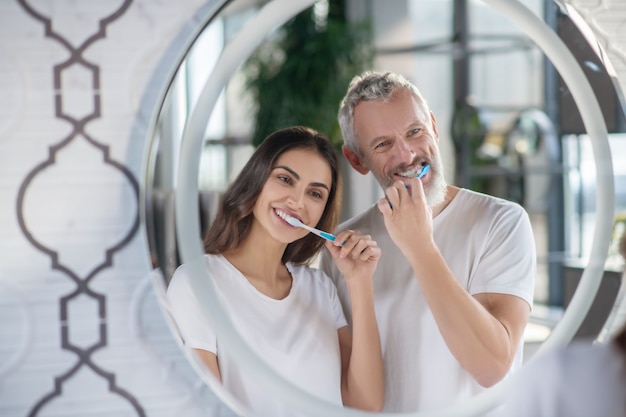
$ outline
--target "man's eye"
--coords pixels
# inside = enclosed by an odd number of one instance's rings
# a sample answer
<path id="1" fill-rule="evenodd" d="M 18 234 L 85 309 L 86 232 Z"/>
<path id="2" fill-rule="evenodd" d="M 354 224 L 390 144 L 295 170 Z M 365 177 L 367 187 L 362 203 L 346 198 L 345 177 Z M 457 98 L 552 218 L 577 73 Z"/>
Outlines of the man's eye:
<path id="1" fill-rule="evenodd" d="M 416 128 L 409 131 L 409 136 L 413 136 L 419 133 L 421 130 L 420 128 Z"/>
<path id="2" fill-rule="evenodd" d="M 389 141 L 384 141 L 375 145 L 374 149 L 381 149 L 389 145 Z"/>

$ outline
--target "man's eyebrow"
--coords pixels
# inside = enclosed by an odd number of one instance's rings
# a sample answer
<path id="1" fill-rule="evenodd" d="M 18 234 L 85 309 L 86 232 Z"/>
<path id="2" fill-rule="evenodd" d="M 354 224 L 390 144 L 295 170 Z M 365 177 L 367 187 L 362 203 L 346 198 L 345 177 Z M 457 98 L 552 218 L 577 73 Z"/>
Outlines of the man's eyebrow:
<path id="1" fill-rule="evenodd" d="M 370 140 L 369 145 L 371 147 L 375 146 L 376 144 L 382 140 L 384 140 L 388 139 L 388 136 L 384 135 L 380 136 L 378 136 Z"/>
<path id="2" fill-rule="evenodd" d="M 371 147 L 376 145 L 380 141 L 389 139 L 390 136 L 386 135 L 382 135 L 374 138 L 370 140 L 369 145 Z M 426 127 L 424 123 L 418 120 L 416 120 L 408 125 L 405 129 L 407 131 L 411 129 L 417 127 L 422 128 Z"/>
<path id="3" fill-rule="evenodd" d="M 287 171 L 292 175 L 298 180 L 300 180 L 300 176 L 293 170 L 290 167 L 282 165 L 278 165 L 280 166 L 275 166 L 274 169 L 283 169 Z M 326 184 L 319 182 L 314 182 L 309 185 L 314 186 L 321 187 L 327 190 L 328 191 L 330 191 L 328 186 Z"/>

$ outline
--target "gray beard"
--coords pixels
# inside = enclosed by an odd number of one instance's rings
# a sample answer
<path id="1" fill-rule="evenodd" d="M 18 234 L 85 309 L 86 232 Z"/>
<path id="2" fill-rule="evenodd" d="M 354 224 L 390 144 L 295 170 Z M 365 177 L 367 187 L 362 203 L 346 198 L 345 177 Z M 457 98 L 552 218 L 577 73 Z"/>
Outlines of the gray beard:
<path id="1" fill-rule="evenodd" d="M 441 172 L 437 172 L 429 186 L 425 191 L 426 200 L 428 204 L 431 209 L 436 207 L 443 203 L 445 200 L 447 192 L 447 184 L 442 173 Z"/>
<path id="2" fill-rule="evenodd" d="M 447 185 L 441 169 L 431 171 L 433 175 L 431 182 L 425 190 L 425 195 L 428 206 L 432 209 L 443 203 L 445 200 L 447 192 Z M 390 186 L 394 183 L 389 181 L 383 181 L 377 177 L 377 180 L 382 187 L 383 191 Z M 389 183 L 388 186 L 384 184 Z"/>

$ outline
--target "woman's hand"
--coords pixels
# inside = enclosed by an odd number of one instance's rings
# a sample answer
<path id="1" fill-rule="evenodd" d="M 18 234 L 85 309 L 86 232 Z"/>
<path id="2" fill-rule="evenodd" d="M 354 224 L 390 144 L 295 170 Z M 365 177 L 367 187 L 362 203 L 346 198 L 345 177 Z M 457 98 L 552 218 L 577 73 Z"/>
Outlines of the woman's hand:
<path id="1" fill-rule="evenodd" d="M 372 239 L 370 235 L 363 235 L 357 231 L 349 230 L 345 230 L 337 234 L 334 242 L 327 242 L 326 246 L 335 260 L 339 270 L 349 284 L 352 279 L 359 279 L 359 277 L 364 277 L 371 278 L 376 267 L 381 254 L 381 251 L 376 242 Z"/>
<path id="2" fill-rule="evenodd" d="M 384 404 L 384 377 L 381 345 L 375 311 L 373 289 L 374 285 L 372 277 L 382 252 L 372 237 L 348 229 L 337 234 L 335 241 L 326 244 L 346 282 L 350 294 L 352 317 L 352 331 L 345 327 L 338 330 L 342 367 L 342 397 L 344 405 L 369 411 L 381 411 Z"/>

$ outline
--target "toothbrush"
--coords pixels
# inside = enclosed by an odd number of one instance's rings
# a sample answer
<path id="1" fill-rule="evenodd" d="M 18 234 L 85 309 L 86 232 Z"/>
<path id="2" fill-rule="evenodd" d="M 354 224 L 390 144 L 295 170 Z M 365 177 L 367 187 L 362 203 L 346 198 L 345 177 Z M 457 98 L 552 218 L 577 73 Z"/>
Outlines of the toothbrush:
<path id="1" fill-rule="evenodd" d="M 424 165 L 421 170 L 417 176 L 418 179 L 422 178 L 430 169 L 430 165 Z"/>
<path id="2" fill-rule="evenodd" d="M 416 177 L 416 178 L 421 179 L 430 169 L 430 165 L 424 165 L 421 170 Z M 404 185 L 407 190 L 409 189 L 408 185 Z M 391 204 L 390 205 L 391 207 Z"/>
<path id="3" fill-rule="evenodd" d="M 330 241 L 335 241 L 335 236 L 331 234 L 312 227 L 307 225 L 303 223 L 298 219 L 287 214 L 281 211 L 277 211 L 278 215 L 287 222 L 291 225 L 295 227 L 299 227 L 303 228 L 316 235 Z"/>

